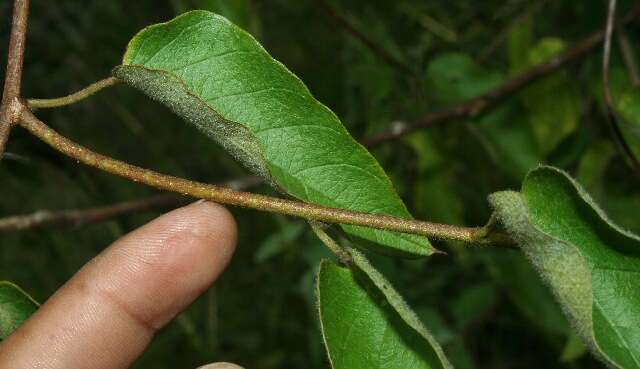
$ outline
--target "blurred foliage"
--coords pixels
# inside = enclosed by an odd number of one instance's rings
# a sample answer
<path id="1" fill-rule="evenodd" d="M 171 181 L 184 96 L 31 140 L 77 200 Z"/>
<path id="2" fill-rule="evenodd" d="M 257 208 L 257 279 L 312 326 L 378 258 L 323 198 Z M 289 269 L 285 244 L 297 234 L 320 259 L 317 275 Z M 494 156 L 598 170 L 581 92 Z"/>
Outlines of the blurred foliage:
<path id="1" fill-rule="evenodd" d="M 61 96 L 104 77 L 120 60 L 128 40 L 140 29 L 196 7 L 219 12 L 255 35 L 272 54 L 302 78 L 319 100 L 331 107 L 357 139 L 386 128 L 393 122 L 411 120 L 482 93 L 535 64 L 569 48 L 582 37 L 603 26 L 606 3 L 600 0 L 543 2 L 537 12 L 529 12 L 536 1 L 508 0 L 427 2 L 411 0 L 329 2 L 370 39 L 418 72 L 414 76 L 392 67 L 338 26 L 312 1 L 258 0 L 200 0 L 134 1 L 62 0 L 33 2 L 26 57 L 24 94 L 31 97 Z M 640 184 L 611 142 L 602 100 L 600 48 L 580 61 L 535 83 L 479 117 L 468 121 L 448 122 L 373 150 L 416 218 L 470 226 L 484 224 L 491 214 L 485 197 L 491 192 L 517 187 L 528 170 L 539 163 L 553 164 L 575 175 L 618 224 L 639 232 Z M 213 361 L 232 361 L 256 369 L 288 367 L 326 368 L 328 364 L 320 336 L 313 295 L 314 268 L 328 254 L 300 220 L 232 208 L 240 224 L 240 245 L 235 258 L 218 284 L 158 335 L 136 368 L 187 368 Z M 414 261 L 381 258 L 378 264 L 432 329 L 456 368 L 600 368 L 576 339 L 549 292 L 517 251 L 474 248 L 439 242 L 449 255 Z M 37 113 L 54 128 L 96 151 L 163 172 L 207 182 L 217 182 L 246 174 L 225 152 L 160 106 L 135 91 L 119 85 L 73 107 Z M 0 216 L 28 213 L 38 210 L 88 207 L 149 196 L 154 190 L 86 168 L 54 152 L 18 128 L 12 132 L 7 157 L 0 164 Z M 81 228 L 43 230 L 0 235 L 0 279 L 13 280 L 39 301 L 44 301 L 80 267 L 112 241 L 159 214 L 149 212 Z M 612 88 L 625 136 L 640 156 L 640 90 L 631 83 L 616 42 L 612 56 Z M 7 40 L 10 2 L 0 2 L 0 39 Z M 636 46 L 640 35 L 631 25 L 624 30 Z M 633 2 L 628 0 L 619 3 L 621 15 Z M 6 55 L 6 42 L 1 43 L 2 55 Z"/>

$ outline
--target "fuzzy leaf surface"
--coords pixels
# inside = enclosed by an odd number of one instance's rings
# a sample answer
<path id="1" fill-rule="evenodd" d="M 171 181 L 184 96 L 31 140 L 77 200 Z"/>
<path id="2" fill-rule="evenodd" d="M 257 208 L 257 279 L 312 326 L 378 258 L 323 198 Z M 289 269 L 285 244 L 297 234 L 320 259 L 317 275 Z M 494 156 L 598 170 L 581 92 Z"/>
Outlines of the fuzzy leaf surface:
<path id="1" fill-rule="evenodd" d="M 523 250 L 553 291 L 578 334 L 596 355 L 612 367 L 628 369 L 640 369 L 640 282 L 640 238 L 614 225 L 580 186 L 564 172 L 550 167 L 541 167 L 529 173 L 524 181 L 521 192 L 504 192 L 493 194 L 490 199 L 502 224 L 520 244 Z"/>

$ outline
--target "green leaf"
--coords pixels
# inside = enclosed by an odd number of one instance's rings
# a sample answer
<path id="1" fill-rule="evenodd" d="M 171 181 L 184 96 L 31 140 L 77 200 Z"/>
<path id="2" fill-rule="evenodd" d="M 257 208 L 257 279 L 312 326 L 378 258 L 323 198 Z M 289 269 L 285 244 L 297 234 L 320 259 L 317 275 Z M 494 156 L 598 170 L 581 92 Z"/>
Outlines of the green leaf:
<path id="1" fill-rule="evenodd" d="M 499 108 L 479 118 L 477 124 L 483 134 L 496 164 L 504 172 L 518 181 L 522 179 L 530 169 L 541 162 L 541 155 L 536 138 L 531 127 L 525 122 L 526 114 L 521 110 L 509 105 Z"/>
<path id="2" fill-rule="evenodd" d="M 518 241 L 526 255 L 552 289 L 578 334 L 596 355 L 615 368 L 640 369 L 640 263 L 640 238 L 615 226 L 575 181 L 562 171 L 548 167 L 541 167 L 531 172 L 524 181 L 521 192 L 502 192 L 491 195 L 490 200 L 506 230 Z"/>
<path id="3" fill-rule="evenodd" d="M 580 97 L 564 71 L 545 78 L 528 87 L 520 94 L 523 105 L 528 109 L 530 125 L 535 134 L 540 148 L 543 153 L 549 153 L 565 138 L 577 128 L 580 115 Z M 565 49 L 565 45 L 561 40 L 554 38 L 546 38 L 539 41 L 529 52 L 529 68 L 546 61 L 560 53 Z"/>
<path id="4" fill-rule="evenodd" d="M 323 334 L 330 361 L 333 369 L 401 369 L 452 368 L 442 356 L 440 348 L 435 349 L 415 330 L 408 326 L 376 286 L 357 269 L 353 271 L 325 260 L 321 262 L 317 282 L 318 305 Z"/>
<path id="5" fill-rule="evenodd" d="M 509 63 L 510 74 L 515 75 L 522 72 L 530 67 L 529 56 L 529 47 L 530 49 L 533 30 L 533 22 L 532 17 L 519 23 L 507 34 L 507 55 Z"/>
<path id="6" fill-rule="evenodd" d="M 576 178 L 591 195 L 594 199 L 599 200 L 603 199 L 604 192 L 604 184 L 606 177 L 606 172 L 607 168 L 616 154 L 616 149 L 610 140 L 601 139 L 601 140 L 591 143 L 589 147 L 583 154 L 576 171 Z"/>
<path id="7" fill-rule="evenodd" d="M 631 87 L 622 93 L 617 103 L 617 109 L 621 117 L 620 124 L 622 133 L 627 143 L 636 157 L 640 157 L 640 91 L 635 87 Z"/>
<path id="8" fill-rule="evenodd" d="M 282 64 L 272 58 L 253 37 L 221 16 L 205 11 L 192 11 L 169 22 L 148 27 L 131 39 L 121 67 L 114 69 L 115 76 L 164 104 L 223 146 L 239 161 L 283 192 L 302 200 L 326 206 L 407 218 L 411 216 L 394 189 L 392 183 L 373 156 L 350 136 L 334 113 L 315 99 L 304 84 Z M 412 256 L 429 255 L 435 251 L 425 237 L 344 225 L 346 233 L 383 245 L 378 250 Z"/>
<path id="9" fill-rule="evenodd" d="M 438 95 L 438 97 L 444 104 L 452 104 L 470 99 L 478 96 L 495 88 L 503 81 L 503 77 L 500 73 L 487 70 L 481 66 L 477 65 L 470 56 L 462 53 L 444 53 L 433 60 L 429 65 L 427 69 L 427 78 Z"/>
<path id="10" fill-rule="evenodd" d="M 264 262 L 273 257 L 285 251 L 288 246 L 294 243 L 303 233 L 307 229 L 305 222 L 287 222 L 281 227 L 283 228 L 274 233 L 269 236 L 261 242 L 254 255 L 254 261 L 259 263 Z"/>
<path id="11" fill-rule="evenodd" d="M 25 292 L 13 283 L 6 281 L 0 281 L 0 340 L 5 339 L 14 331 L 30 316 L 36 311 L 39 305 Z"/>
<path id="12" fill-rule="evenodd" d="M 548 289 L 539 279 L 537 273 L 530 265 L 523 255 L 514 253 L 502 253 L 488 255 L 485 260 L 494 278 L 506 292 L 509 299 L 524 317 L 531 323 L 531 327 L 551 338 L 566 336 L 570 330 L 569 325 Z"/>
<path id="13" fill-rule="evenodd" d="M 451 312 L 457 327 L 460 331 L 463 329 L 488 311 L 496 304 L 497 298 L 497 291 L 494 285 L 490 283 L 482 282 L 468 287 L 462 290 L 460 294 L 452 301 Z"/>

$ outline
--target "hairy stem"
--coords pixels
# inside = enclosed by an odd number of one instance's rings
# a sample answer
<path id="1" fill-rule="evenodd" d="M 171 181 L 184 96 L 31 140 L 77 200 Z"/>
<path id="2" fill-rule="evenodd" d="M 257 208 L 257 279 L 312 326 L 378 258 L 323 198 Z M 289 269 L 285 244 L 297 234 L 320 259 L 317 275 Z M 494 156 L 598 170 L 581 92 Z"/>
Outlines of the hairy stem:
<path id="1" fill-rule="evenodd" d="M 307 203 L 239 191 L 162 174 L 107 157 L 92 151 L 55 132 L 24 107 L 21 116 L 20 125 L 58 151 L 85 164 L 116 175 L 160 189 L 175 192 L 194 197 L 206 199 L 225 204 L 294 216 L 317 221 L 355 225 L 421 235 L 436 238 L 475 242 L 485 240 L 485 233 L 482 228 L 472 228 L 373 214 L 319 206 Z"/>
<path id="2" fill-rule="evenodd" d="M 11 30 L 4 86 L 0 108 L 0 160 L 4 152 L 4 148 L 11 129 L 17 119 L 19 111 L 18 100 L 20 97 L 25 45 L 29 7 L 29 0 L 15 0 L 13 9 L 12 26 Z"/>
<path id="3" fill-rule="evenodd" d="M 109 77 L 94 83 L 81 90 L 66 96 L 57 98 L 47 99 L 28 99 L 27 102 L 28 107 L 33 110 L 44 108 L 54 108 L 73 104 L 83 100 L 92 95 L 108 87 L 114 86 L 121 81 L 114 77 Z"/>

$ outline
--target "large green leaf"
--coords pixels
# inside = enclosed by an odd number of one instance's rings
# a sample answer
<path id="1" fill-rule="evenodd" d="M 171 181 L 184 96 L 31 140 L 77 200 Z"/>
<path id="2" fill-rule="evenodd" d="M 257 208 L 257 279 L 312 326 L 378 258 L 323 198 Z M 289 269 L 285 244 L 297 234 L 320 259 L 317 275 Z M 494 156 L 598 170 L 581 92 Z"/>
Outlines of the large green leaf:
<path id="1" fill-rule="evenodd" d="M 520 244 L 524 252 L 552 289 L 579 335 L 597 356 L 615 368 L 640 369 L 640 279 L 640 238 L 615 226 L 597 206 L 578 184 L 562 171 L 548 167 L 541 167 L 531 172 L 524 181 L 521 193 L 503 192 L 493 194 L 490 199 L 502 224 Z"/>
<path id="2" fill-rule="evenodd" d="M 205 11 L 192 11 L 169 22 L 148 27 L 131 40 L 121 66 L 114 69 L 114 75 L 164 104 L 223 146 L 242 163 L 281 191 L 305 201 L 332 207 L 410 218 L 409 213 L 384 172 L 373 156 L 350 136 L 334 113 L 315 99 L 304 84 L 282 64 L 272 58 L 253 37 L 221 16 Z M 386 246 L 378 249 L 414 256 L 431 254 L 434 250 L 425 237 L 344 225 L 344 230 L 352 235 Z"/>
<path id="3" fill-rule="evenodd" d="M 342 268 L 329 261 L 322 261 L 320 267 L 317 282 L 318 305 L 323 335 L 333 369 L 411 369 L 451 368 L 439 347 L 435 348 L 417 331 L 410 326 L 391 305 L 382 292 L 358 269 Z"/>
<path id="4" fill-rule="evenodd" d="M 38 304 L 28 295 L 21 289 L 13 283 L 6 281 L 0 281 L 0 340 L 5 339 L 14 331 L 32 314 L 37 310 Z"/>

